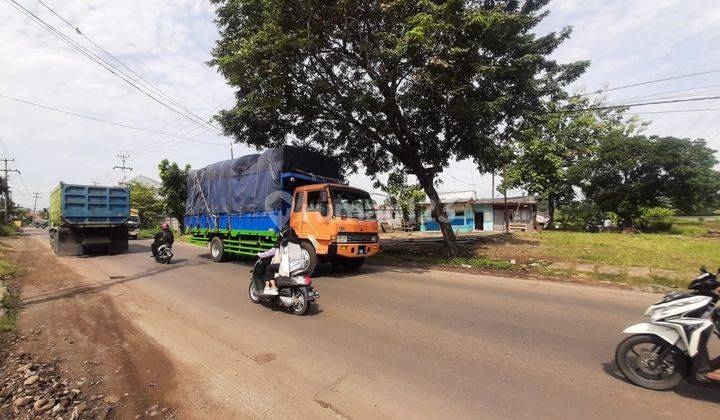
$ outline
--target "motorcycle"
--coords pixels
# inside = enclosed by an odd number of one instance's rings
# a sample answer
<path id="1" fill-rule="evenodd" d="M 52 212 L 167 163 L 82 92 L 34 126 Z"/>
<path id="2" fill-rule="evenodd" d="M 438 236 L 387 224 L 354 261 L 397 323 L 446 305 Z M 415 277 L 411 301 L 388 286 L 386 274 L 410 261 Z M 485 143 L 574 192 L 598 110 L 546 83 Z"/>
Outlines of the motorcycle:
<path id="1" fill-rule="evenodd" d="M 174 255 L 171 247 L 166 244 L 162 244 L 157 250 L 155 257 L 156 262 L 163 264 L 170 264 L 171 260 Z"/>
<path id="2" fill-rule="evenodd" d="M 289 309 L 293 313 L 297 315 L 304 315 L 307 311 L 312 302 L 316 301 L 319 297 L 319 293 L 313 289 L 311 278 L 306 272 L 302 271 L 289 276 L 282 276 L 276 275 L 275 282 L 278 289 L 278 295 L 267 295 L 263 293 L 265 284 L 265 263 L 262 259 L 258 259 L 255 263 L 251 272 L 251 277 L 249 287 L 249 297 L 252 302 L 257 304 L 263 302 Z"/>
<path id="3" fill-rule="evenodd" d="M 647 309 L 646 314 L 651 320 L 625 328 L 624 333 L 632 334 L 619 344 L 616 350 L 616 362 L 623 375 L 632 383 L 642 387 L 654 390 L 671 390 L 686 378 L 692 382 L 699 380 L 702 359 L 706 355 L 707 343 L 712 333 L 720 337 L 720 309 L 716 308 L 720 295 L 715 291 L 720 285 L 717 275 L 712 274 L 702 267 L 701 274 L 690 283 L 688 287 L 691 292 L 682 294 L 677 292 L 668 293 L 664 298 Z"/>

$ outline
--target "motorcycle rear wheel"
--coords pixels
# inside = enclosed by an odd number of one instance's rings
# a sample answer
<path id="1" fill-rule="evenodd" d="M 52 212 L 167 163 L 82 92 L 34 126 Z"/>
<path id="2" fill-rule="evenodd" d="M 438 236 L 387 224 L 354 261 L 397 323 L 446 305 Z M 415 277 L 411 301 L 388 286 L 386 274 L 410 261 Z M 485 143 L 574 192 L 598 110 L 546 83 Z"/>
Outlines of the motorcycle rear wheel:
<path id="1" fill-rule="evenodd" d="M 290 307 L 293 314 L 301 316 L 305 314 L 310 306 L 310 302 L 308 302 L 307 297 L 302 291 L 298 291 L 295 296 L 299 301 Z"/>
<path id="2" fill-rule="evenodd" d="M 257 304 L 261 302 L 261 299 L 259 298 L 257 289 L 254 281 L 252 279 L 250 282 L 248 293 L 249 293 L 249 297 L 252 302 Z"/>
<path id="3" fill-rule="evenodd" d="M 628 337 L 619 344 L 616 350 L 616 363 L 625 377 L 634 384 L 648 389 L 662 391 L 671 390 L 681 383 L 687 373 L 688 362 L 684 353 L 676 348 L 671 351 L 663 361 L 655 362 L 654 357 L 669 346 L 676 347 L 654 335 L 641 334 Z M 658 363 L 654 368 L 647 363 Z"/>

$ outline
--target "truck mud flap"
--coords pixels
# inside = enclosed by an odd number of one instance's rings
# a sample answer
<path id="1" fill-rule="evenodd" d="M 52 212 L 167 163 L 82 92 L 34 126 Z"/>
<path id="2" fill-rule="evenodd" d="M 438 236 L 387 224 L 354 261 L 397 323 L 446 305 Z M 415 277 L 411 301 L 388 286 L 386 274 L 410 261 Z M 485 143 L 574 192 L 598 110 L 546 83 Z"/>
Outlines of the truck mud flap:
<path id="1" fill-rule="evenodd" d="M 81 243 L 77 241 L 72 231 L 58 230 L 52 237 L 52 245 L 56 255 L 61 256 L 76 256 L 83 255 L 83 247 Z"/>

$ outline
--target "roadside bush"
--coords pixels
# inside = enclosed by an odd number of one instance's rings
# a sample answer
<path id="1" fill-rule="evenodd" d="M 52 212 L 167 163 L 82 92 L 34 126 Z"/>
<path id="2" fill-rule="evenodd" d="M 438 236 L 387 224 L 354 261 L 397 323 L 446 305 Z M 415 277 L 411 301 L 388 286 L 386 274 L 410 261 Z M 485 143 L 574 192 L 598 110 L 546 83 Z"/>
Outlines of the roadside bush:
<path id="1" fill-rule="evenodd" d="M 0 225 L 0 237 L 5 237 L 10 236 L 14 234 L 18 231 L 18 228 L 13 224 L 8 224 L 6 225 Z"/>
<path id="2" fill-rule="evenodd" d="M 601 223 L 606 215 L 591 203 L 583 201 L 584 202 L 575 202 L 564 205 L 556 211 L 555 222 L 559 230 L 568 231 L 585 231 L 588 224 L 596 225 Z"/>
<path id="3" fill-rule="evenodd" d="M 675 209 L 663 207 L 653 207 L 649 208 L 641 208 L 641 215 L 637 222 L 638 227 L 645 232 L 667 232 L 671 231 L 674 219 L 677 213 Z"/>

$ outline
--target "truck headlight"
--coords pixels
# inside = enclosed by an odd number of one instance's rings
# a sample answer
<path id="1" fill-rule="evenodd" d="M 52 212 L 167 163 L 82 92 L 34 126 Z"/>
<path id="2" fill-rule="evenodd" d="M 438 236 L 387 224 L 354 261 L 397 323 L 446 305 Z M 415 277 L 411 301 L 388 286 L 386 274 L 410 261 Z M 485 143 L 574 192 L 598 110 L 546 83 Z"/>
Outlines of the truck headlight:
<path id="1" fill-rule="evenodd" d="M 338 235 L 337 238 L 337 242 L 341 243 L 345 243 L 349 240 L 348 239 L 347 235 Z"/>

